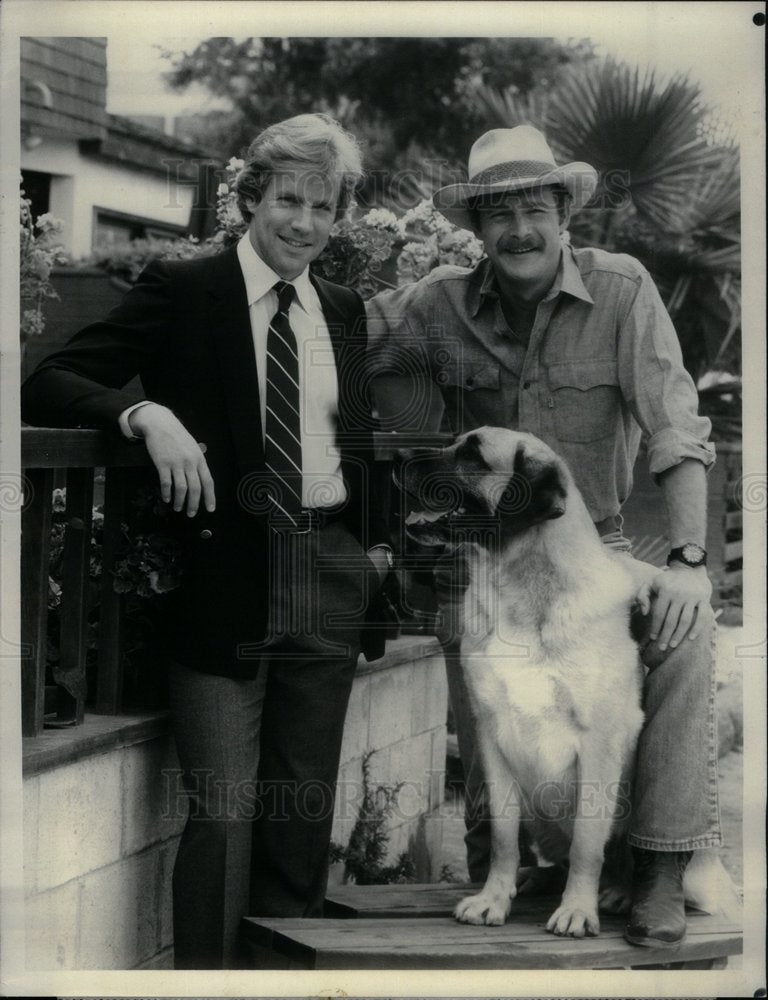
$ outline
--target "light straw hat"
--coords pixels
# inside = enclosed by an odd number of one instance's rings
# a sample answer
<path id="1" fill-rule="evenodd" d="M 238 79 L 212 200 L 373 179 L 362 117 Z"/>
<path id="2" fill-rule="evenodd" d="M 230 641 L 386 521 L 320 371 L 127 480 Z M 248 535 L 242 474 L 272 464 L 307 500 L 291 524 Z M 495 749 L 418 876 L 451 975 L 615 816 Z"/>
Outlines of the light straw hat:
<path id="1" fill-rule="evenodd" d="M 546 185 L 562 185 L 571 195 L 571 213 L 577 212 L 589 201 L 597 187 L 597 171 L 587 163 L 573 162 L 557 167 L 553 154 L 542 133 L 532 126 L 522 125 L 513 128 L 489 130 L 473 144 L 469 154 L 467 182 L 445 186 L 433 194 L 433 205 L 450 221 L 460 228 L 471 229 L 473 224 L 469 208 L 471 200 L 481 195 L 509 192 Z"/>

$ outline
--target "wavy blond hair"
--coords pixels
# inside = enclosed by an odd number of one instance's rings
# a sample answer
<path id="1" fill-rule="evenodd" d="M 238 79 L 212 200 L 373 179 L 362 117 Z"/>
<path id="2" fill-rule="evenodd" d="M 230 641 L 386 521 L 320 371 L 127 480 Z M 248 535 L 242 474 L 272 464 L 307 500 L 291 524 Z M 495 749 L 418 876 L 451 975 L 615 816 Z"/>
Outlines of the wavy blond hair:
<path id="1" fill-rule="evenodd" d="M 336 211 L 337 219 L 345 214 L 353 200 L 354 191 L 363 176 L 362 157 L 357 139 L 329 115 L 321 113 L 299 115 L 267 127 L 252 141 L 245 158 L 245 164 L 235 180 L 235 187 L 239 209 L 245 221 L 250 222 L 252 215 L 246 204 L 246 199 L 252 199 L 258 204 L 273 174 L 292 168 L 314 168 L 322 178 L 339 178 L 339 192 Z"/>

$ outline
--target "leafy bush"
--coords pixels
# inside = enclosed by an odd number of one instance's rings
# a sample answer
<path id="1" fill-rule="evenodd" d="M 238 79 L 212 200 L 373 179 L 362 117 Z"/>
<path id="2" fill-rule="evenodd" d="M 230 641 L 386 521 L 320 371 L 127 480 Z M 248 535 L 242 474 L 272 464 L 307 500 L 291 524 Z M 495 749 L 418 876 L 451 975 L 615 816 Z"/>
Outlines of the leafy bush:
<path id="1" fill-rule="evenodd" d="M 47 213 L 34 220 L 32 216 L 31 202 L 20 188 L 20 335 L 22 352 L 28 339 L 41 334 L 44 328 L 43 304 L 46 299 L 59 298 L 50 281 L 51 270 L 56 265 L 62 264 L 67 260 L 63 250 L 57 240 L 62 228 L 62 222 Z"/>
<path id="2" fill-rule="evenodd" d="M 216 248 L 207 242 L 201 242 L 191 236 L 183 239 L 173 239 L 143 238 L 112 246 L 98 247 L 91 252 L 90 262 L 111 274 L 133 284 L 147 265 L 156 259 L 171 260 L 187 259 L 216 252 Z"/>
<path id="3" fill-rule="evenodd" d="M 141 700 L 146 704 L 151 695 L 152 679 L 145 662 L 152 650 L 157 619 L 163 595 L 178 587 L 183 569 L 181 544 L 163 527 L 171 515 L 154 487 L 138 486 L 132 493 L 126 520 L 121 526 L 123 541 L 111 571 L 113 588 L 126 598 L 123 637 L 124 674 L 135 695 L 141 689 Z M 64 550 L 67 526 L 66 489 L 54 489 L 52 497 L 52 521 L 50 538 L 49 589 L 47 627 L 47 662 L 51 681 L 56 681 L 60 658 L 61 604 Z M 88 616 L 86 640 L 86 676 L 91 680 L 95 674 L 100 616 L 101 585 L 104 571 L 103 554 L 103 509 L 98 505 L 92 508 L 88 590 Z"/>
<path id="4" fill-rule="evenodd" d="M 387 822 L 396 805 L 402 783 L 393 786 L 381 784 L 372 787 L 370 775 L 370 760 L 375 751 L 371 750 L 364 755 L 362 762 L 363 797 L 347 847 L 331 844 L 330 854 L 331 862 L 344 862 L 344 881 L 362 885 L 374 885 L 411 882 L 416 878 L 415 865 L 407 852 L 401 853 L 394 865 L 384 866 L 389 840 Z"/>

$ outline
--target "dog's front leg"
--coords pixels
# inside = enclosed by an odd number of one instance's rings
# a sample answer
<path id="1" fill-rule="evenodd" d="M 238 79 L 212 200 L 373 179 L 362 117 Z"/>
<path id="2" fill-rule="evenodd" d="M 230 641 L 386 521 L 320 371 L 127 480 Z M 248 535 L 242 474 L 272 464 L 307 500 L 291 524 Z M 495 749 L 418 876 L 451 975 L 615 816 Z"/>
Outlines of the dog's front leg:
<path id="1" fill-rule="evenodd" d="M 598 890 L 605 848 L 613 824 L 617 801 L 608 792 L 618 785 L 618 774 L 614 774 L 611 759 L 598 759 L 598 754 L 582 754 L 578 760 L 577 777 L 573 804 L 575 811 L 572 841 L 569 854 L 569 872 L 561 903 L 549 919 L 546 926 L 547 931 L 563 936 L 583 937 L 599 935 Z M 590 775 L 590 781 L 586 783 L 584 775 Z"/>
<path id="2" fill-rule="evenodd" d="M 500 925 L 504 923 L 511 909 L 511 903 L 517 893 L 516 880 L 520 860 L 518 840 L 521 810 L 520 792 L 515 781 L 509 777 L 509 770 L 496 747 L 482 746 L 491 818 L 491 856 L 490 869 L 485 885 L 479 894 L 464 898 L 455 908 L 454 915 L 459 921 L 474 924 Z"/>

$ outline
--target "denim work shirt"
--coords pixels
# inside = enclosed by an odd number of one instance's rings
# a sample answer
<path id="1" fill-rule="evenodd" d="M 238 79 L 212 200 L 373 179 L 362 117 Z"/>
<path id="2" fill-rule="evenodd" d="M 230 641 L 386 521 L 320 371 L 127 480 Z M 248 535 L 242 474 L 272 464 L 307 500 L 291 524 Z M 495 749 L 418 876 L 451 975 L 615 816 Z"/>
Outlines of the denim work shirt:
<path id="1" fill-rule="evenodd" d="M 715 460 L 714 446 L 708 442 L 711 422 L 698 414 L 698 393 L 684 366 L 676 333 L 650 274 L 631 256 L 565 246 L 555 283 L 537 308 L 529 339 L 516 334 L 506 322 L 490 262 L 486 257 L 473 269 L 442 265 L 418 282 L 376 295 L 367 304 L 371 375 L 399 375 L 409 382 L 415 403 L 406 409 L 412 414 L 433 385 L 438 386 L 452 431 L 458 434 L 487 424 L 535 433 L 567 461 L 595 523 L 618 514 L 632 489 L 632 471 L 643 433 L 646 437 L 650 471 L 654 476 L 691 457 L 709 467 Z"/>

